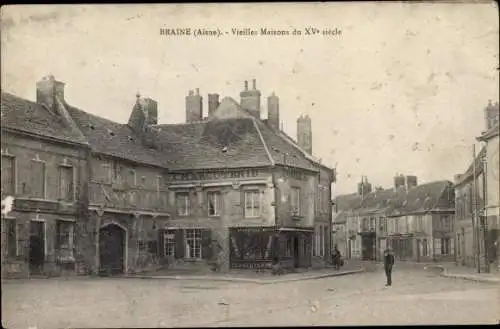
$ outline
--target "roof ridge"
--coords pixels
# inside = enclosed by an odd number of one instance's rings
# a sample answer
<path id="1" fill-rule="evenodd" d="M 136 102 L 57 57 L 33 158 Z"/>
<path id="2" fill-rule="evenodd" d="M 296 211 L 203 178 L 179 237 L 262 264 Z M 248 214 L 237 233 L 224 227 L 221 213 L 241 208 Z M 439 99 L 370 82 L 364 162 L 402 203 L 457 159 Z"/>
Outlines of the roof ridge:
<path id="1" fill-rule="evenodd" d="M 259 128 L 255 118 L 252 117 L 252 121 L 255 128 L 263 145 L 270 162 L 273 167 L 275 164 L 275 163 L 274 159 L 273 159 L 266 142 L 265 141 Z"/>

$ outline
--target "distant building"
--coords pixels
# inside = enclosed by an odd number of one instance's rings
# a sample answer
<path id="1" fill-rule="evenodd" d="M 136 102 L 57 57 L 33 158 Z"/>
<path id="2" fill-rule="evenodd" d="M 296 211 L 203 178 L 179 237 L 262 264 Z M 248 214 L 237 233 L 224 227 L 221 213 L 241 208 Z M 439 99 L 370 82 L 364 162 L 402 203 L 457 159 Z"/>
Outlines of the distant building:
<path id="1" fill-rule="evenodd" d="M 389 245 L 394 251 L 397 259 L 417 261 L 453 259 L 454 255 L 454 231 L 453 226 L 454 204 L 454 194 L 452 183 L 447 181 L 439 181 L 418 185 L 416 177 L 397 175 L 395 179 L 393 188 L 383 190 L 379 189 L 365 193 L 358 183 L 358 192 L 355 196 L 351 195 L 338 196 L 335 201 L 349 198 L 348 208 L 343 210 L 347 214 L 347 234 L 349 255 L 353 258 L 371 260 L 380 260 L 384 249 Z M 364 186 L 368 186 L 366 177 L 362 182 Z"/>

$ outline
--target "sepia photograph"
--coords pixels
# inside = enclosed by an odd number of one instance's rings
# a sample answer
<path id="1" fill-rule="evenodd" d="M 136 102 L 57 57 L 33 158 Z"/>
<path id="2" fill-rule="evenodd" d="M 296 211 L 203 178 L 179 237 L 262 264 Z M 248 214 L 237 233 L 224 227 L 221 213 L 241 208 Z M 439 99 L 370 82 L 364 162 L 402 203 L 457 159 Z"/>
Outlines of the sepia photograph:
<path id="1" fill-rule="evenodd" d="M 129 328 L 424 325 L 500 324 L 499 7 L 495 1 L 375 2 L 320 2 L 16 5 L 1 6 L 1 315 L 3 328 Z"/>

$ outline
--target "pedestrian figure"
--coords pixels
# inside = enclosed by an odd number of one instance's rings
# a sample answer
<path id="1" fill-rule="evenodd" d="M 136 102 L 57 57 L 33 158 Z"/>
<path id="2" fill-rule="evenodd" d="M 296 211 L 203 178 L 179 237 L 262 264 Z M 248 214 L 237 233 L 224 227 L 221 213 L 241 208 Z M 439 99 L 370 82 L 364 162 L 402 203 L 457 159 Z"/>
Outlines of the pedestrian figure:
<path id="1" fill-rule="evenodd" d="M 393 251 L 389 248 L 386 248 L 384 252 L 384 267 L 387 280 L 386 287 L 391 286 L 392 284 L 392 270 L 394 263 L 394 255 Z"/>
<path id="2" fill-rule="evenodd" d="M 334 249 L 332 253 L 332 265 L 338 270 L 343 265 L 342 263 L 340 250 L 339 252 L 338 248 L 336 243 L 334 246 Z"/>

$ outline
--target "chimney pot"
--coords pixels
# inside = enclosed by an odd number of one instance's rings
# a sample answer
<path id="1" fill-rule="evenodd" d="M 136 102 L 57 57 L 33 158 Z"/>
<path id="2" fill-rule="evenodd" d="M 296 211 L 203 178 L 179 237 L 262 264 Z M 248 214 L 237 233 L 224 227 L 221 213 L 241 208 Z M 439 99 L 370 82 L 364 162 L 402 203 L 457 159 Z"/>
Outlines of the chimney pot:
<path id="1" fill-rule="evenodd" d="M 252 80 L 253 90 L 256 90 L 256 79 L 254 79 Z"/>
<path id="2" fill-rule="evenodd" d="M 248 89 L 248 82 L 246 79 L 244 82 L 244 90 L 247 91 Z"/>
<path id="3" fill-rule="evenodd" d="M 199 88 L 196 88 L 196 95 L 199 95 Z"/>

